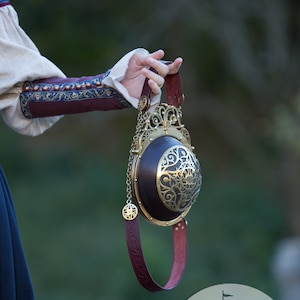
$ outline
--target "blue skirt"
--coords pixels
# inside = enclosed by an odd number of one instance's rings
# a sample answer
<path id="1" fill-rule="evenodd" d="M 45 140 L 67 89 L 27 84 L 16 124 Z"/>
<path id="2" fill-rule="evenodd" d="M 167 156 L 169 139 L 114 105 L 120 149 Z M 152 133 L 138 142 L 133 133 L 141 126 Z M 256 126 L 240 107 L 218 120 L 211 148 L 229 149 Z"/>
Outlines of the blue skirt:
<path id="1" fill-rule="evenodd" d="M 5 176 L 0 165 L 0 300 L 34 300 L 34 295 L 30 277 L 22 244 L 15 211 L 10 191 Z"/>

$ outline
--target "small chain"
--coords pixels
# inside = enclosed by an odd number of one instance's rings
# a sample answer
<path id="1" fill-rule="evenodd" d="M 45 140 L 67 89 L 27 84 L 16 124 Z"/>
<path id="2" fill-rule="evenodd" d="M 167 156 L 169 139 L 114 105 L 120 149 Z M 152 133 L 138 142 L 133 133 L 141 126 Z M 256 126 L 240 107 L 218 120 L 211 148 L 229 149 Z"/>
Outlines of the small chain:
<path id="1" fill-rule="evenodd" d="M 133 138 L 130 150 L 128 161 L 127 174 L 126 183 L 126 187 L 127 199 L 126 204 L 128 204 L 132 203 L 132 177 L 131 179 L 132 174 L 134 153 L 137 153 L 138 149 L 135 148 L 139 145 L 138 144 L 137 142 L 142 132 L 144 127 L 145 121 L 148 115 L 148 113 L 144 113 L 140 111 L 138 114 L 135 134 Z"/>
<path id="2" fill-rule="evenodd" d="M 130 150 L 128 161 L 126 184 L 126 188 L 127 198 L 126 204 L 128 204 L 132 203 L 132 192 L 133 160 L 135 155 L 139 155 L 141 150 L 137 148 L 140 146 L 139 141 L 139 140 L 142 134 L 146 129 L 145 128 L 146 123 L 147 125 L 147 121 L 152 113 L 141 111 L 140 110 L 137 116 L 137 121 L 135 134 L 133 138 Z M 181 109 L 177 107 L 178 113 L 178 117 L 181 118 Z M 168 106 L 166 103 L 164 107 Z"/>

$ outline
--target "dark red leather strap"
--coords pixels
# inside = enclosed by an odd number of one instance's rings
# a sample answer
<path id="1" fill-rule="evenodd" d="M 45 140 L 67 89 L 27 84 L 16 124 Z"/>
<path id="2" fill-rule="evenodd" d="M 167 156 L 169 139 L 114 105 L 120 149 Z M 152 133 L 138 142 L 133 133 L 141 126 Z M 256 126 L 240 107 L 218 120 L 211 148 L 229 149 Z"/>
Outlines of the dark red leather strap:
<path id="1" fill-rule="evenodd" d="M 125 220 L 126 235 L 127 245 L 132 265 L 137 278 L 141 285 L 146 289 L 152 292 L 154 292 L 172 289 L 177 286 L 181 279 L 183 275 L 186 263 L 187 255 L 187 225 L 184 219 L 173 226 L 174 250 L 174 256 L 173 265 L 170 277 L 167 283 L 163 286 L 156 283 L 152 277 L 149 271 L 143 254 L 141 241 L 140 237 L 140 233 L 139 216 L 134 219 L 129 221 Z"/>
<path id="2" fill-rule="evenodd" d="M 184 100 L 184 96 L 181 81 L 180 74 L 179 72 L 171 75 L 167 75 L 165 79 L 166 87 L 167 103 L 174 106 L 179 107 L 183 104 Z"/>
<path id="3" fill-rule="evenodd" d="M 138 280 L 143 287 L 149 291 L 154 292 L 172 289 L 178 285 L 183 275 L 186 263 L 187 255 L 187 228 L 186 221 L 183 219 L 173 226 L 174 252 L 174 256 L 172 269 L 170 277 L 167 283 L 163 286 L 162 286 L 155 282 L 150 273 L 147 266 L 142 249 L 140 234 L 139 215 L 134 220 L 125 220 L 126 238 L 129 254 L 134 271 Z M 167 75 L 165 79 L 167 99 L 168 104 L 178 107 L 181 106 L 184 100 L 179 72 L 172 75 Z M 146 79 L 142 90 L 139 106 L 140 111 L 147 111 L 150 106 L 150 101 L 152 92 L 148 84 L 148 79 Z M 163 62 L 168 64 L 171 62 Z"/>

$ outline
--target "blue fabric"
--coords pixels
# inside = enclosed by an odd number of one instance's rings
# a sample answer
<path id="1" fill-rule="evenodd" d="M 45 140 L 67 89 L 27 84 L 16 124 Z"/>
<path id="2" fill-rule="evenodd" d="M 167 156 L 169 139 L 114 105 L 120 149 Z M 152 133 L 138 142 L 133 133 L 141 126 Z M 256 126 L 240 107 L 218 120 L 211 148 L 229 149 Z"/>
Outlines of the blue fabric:
<path id="1" fill-rule="evenodd" d="M 14 206 L 9 188 L 3 171 L 0 165 L 0 300 L 34 300 L 34 295 L 32 285 L 23 249 Z"/>
<path id="2" fill-rule="evenodd" d="M 0 0 L 0 5 L 9 4 L 9 1 L 7 0 Z"/>

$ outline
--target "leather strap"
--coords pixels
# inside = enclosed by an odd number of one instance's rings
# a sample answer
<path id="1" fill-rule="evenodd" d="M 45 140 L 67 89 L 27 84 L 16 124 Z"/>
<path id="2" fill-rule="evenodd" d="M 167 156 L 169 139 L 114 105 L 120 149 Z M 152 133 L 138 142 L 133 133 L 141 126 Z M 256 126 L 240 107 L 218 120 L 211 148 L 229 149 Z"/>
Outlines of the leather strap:
<path id="1" fill-rule="evenodd" d="M 152 292 L 156 292 L 166 290 L 170 290 L 176 287 L 180 281 L 183 275 L 186 263 L 187 255 L 187 225 L 185 219 L 184 219 L 173 226 L 174 252 L 174 257 L 172 269 L 170 277 L 167 283 L 163 286 L 162 286 L 155 282 L 151 275 L 149 271 L 143 254 L 141 241 L 140 237 L 140 233 L 139 216 L 134 219 L 129 221 L 125 220 L 126 235 L 127 245 L 132 265 L 137 278 L 141 285 L 147 290 Z"/>
<path id="2" fill-rule="evenodd" d="M 179 72 L 171 75 L 167 75 L 165 80 L 166 84 L 167 103 L 176 107 L 180 107 L 183 103 L 184 101 L 184 96 L 181 81 L 180 74 Z"/>
<path id="3" fill-rule="evenodd" d="M 173 264 L 170 277 L 167 283 L 163 286 L 162 286 L 155 282 L 150 273 L 147 266 L 142 249 L 140 234 L 139 215 L 132 220 L 125 220 L 126 238 L 129 254 L 134 271 L 138 280 L 143 287 L 149 291 L 154 292 L 166 290 L 170 290 L 177 286 L 183 275 L 186 263 L 187 255 L 187 227 L 185 219 L 183 219 L 173 226 L 174 254 Z M 179 72 L 173 75 L 167 75 L 165 79 L 167 99 L 168 104 L 178 107 L 181 106 L 184 100 Z M 148 79 L 146 79 L 142 91 L 140 99 L 139 108 L 140 111 L 146 111 L 150 108 L 151 90 L 148 84 Z M 168 64 L 171 62 L 163 62 Z M 152 71 L 156 72 L 153 68 Z"/>

